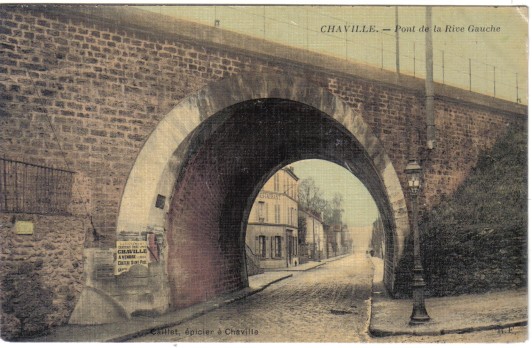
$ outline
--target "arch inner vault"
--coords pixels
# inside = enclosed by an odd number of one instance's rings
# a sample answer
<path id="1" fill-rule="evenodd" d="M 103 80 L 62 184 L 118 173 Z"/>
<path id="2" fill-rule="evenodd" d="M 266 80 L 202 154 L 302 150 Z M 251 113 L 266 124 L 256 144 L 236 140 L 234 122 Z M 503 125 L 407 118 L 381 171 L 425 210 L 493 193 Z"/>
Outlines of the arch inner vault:
<path id="1" fill-rule="evenodd" d="M 405 237 L 410 233 L 405 199 L 395 170 L 383 147 L 364 121 L 361 114 L 324 89 L 313 85 L 307 79 L 273 75 L 240 75 L 216 82 L 183 100 L 159 123 L 142 148 L 132 169 L 123 193 L 117 225 L 117 241 L 148 231 L 159 231 L 164 247 L 159 268 L 150 265 L 164 283 L 157 296 L 168 299 L 157 304 L 149 298 L 143 302 L 136 299 L 134 306 L 124 306 L 130 314 L 137 310 L 179 308 L 203 301 L 220 294 L 247 286 L 245 254 L 245 225 L 253 202 L 261 187 L 274 172 L 288 163 L 311 158 L 328 160 L 347 168 L 366 186 L 376 202 L 393 249 L 385 261 L 385 284 L 393 291 L 396 267 L 403 253 Z"/>

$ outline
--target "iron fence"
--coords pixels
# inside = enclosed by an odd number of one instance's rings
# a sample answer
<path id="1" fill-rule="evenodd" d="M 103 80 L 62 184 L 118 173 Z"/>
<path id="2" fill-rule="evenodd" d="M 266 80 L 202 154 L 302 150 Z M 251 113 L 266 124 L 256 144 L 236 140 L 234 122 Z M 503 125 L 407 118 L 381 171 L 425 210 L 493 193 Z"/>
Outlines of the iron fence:
<path id="1" fill-rule="evenodd" d="M 74 172 L 55 168 L 32 164 L 24 162 L 0 158 L 0 212 L 23 213 L 48 214 L 68 215 L 72 195 L 73 177 Z"/>

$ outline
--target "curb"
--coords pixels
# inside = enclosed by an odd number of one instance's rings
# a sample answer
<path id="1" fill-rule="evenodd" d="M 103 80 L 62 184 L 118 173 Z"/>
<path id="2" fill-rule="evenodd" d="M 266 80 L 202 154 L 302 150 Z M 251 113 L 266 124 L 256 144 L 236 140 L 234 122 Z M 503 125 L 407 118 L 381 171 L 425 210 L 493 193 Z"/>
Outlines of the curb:
<path id="1" fill-rule="evenodd" d="M 294 272 L 305 272 L 309 270 L 312 270 L 319 267 L 323 266 L 326 263 L 321 263 L 316 265 L 315 265 L 306 269 L 292 269 L 288 268 L 284 269 L 275 269 L 265 270 L 265 273 L 276 273 L 283 272 L 287 273 Z"/>
<path id="2" fill-rule="evenodd" d="M 375 269 L 376 267 L 374 263 L 370 260 L 373 266 L 373 274 L 371 282 L 371 294 L 369 298 L 369 307 L 368 320 L 369 322 L 367 328 L 367 333 L 370 337 L 372 336 L 379 337 L 374 335 L 372 331 L 373 311 L 373 296 L 375 289 Z"/>
<path id="3" fill-rule="evenodd" d="M 375 290 L 375 284 L 374 279 L 372 281 L 370 303 L 370 321 L 368 329 L 368 334 L 372 337 L 384 337 L 408 335 L 413 336 L 439 336 L 449 334 L 459 334 L 483 331 L 492 330 L 500 330 L 515 327 L 528 326 L 528 320 L 521 320 L 511 321 L 495 324 L 487 324 L 475 326 L 467 326 L 462 328 L 446 329 L 429 329 L 425 330 L 421 329 L 390 330 L 374 328 L 373 311 L 374 298 L 373 294 Z M 386 292 L 386 289 L 382 290 Z"/>
<path id="4" fill-rule="evenodd" d="M 330 262 L 332 262 L 336 261 L 353 254 L 346 254 L 338 256 L 337 256 L 333 258 L 325 259 L 318 261 L 320 263 L 306 269 L 281 268 L 279 269 L 264 269 L 265 273 L 284 272 L 303 272 L 315 269 L 321 267 Z"/>
<path id="5" fill-rule="evenodd" d="M 240 296 L 223 301 L 223 304 L 229 304 L 245 298 L 251 296 L 264 290 L 271 285 L 291 277 L 294 275 L 290 274 L 288 275 L 287 275 L 272 281 L 266 284 L 259 288 L 252 290 L 251 290 Z M 223 307 L 221 306 L 217 306 L 216 308 Z"/>
<path id="6" fill-rule="evenodd" d="M 154 330 L 160 330 L 181 324 L 194 319 L 215 310 L 224 306 L 251 296 L 264 290 L 271 285 L 291 277 L 294 275 L 290 274 L 265 284 L 259 288 L 247 291 L 236 297 L 214 303 L 209 307 L 198 311 L 178 320 L 161 324 L 153 325 L 141 330 L 133 332 L 134 333 L 125 334 L 104 340 L 103 342 L 123 342 L 149 333 Z"/>
<path id="7" fill-rule="evenodd" d="M 362 333 L 366 338 L 370 338 L 372 337 L 371 332 L 371 325 L 373 314 L 373 299 L 374 287 L 375 269 L 376 267 L 372 260 L 370 260 L 371 265 L 372 263 L 373 270 L 373 274 L 371 278 L 371 289 L 370 296 L 368 299 L 368 307 L 367 311 L 368 316 L 364 330 Z"/>
<path id="8" fill-rule="evenodd" d="M 493 324 L 474 327 L 469 327 L 453 329 L 429 330 L 425 331 L 413 330 L 402 330 L 392 331 L 377 329 L 373 329 L 370 325 L 369 333 L 374 337 L 400 336 L 400 335 L 423 336 L 437 336 L 449 334 L 458 334 L 491 330 L 501 330 L 507 328 L 524 326 L 528 326 L 528 320 L 519 321 L 509 322 L 501 324 Z"/>

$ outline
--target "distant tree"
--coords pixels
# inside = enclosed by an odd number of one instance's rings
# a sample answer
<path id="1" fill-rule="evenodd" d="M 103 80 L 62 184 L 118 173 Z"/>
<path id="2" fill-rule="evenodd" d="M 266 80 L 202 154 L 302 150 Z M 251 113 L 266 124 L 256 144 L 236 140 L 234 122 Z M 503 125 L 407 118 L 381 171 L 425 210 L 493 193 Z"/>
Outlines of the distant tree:
<path id="1" fill-rule="evenodd" d="M 326 200 L 322 191 L 316 184 L 313 178 L 304 178 L 299 185 L 299 203 L 303 209 L 312 211 L 316 213 L 323 213 L 323 218 L 325 223 L 330 225 L 335 224 L 342 224 L 342 216 L 344 211 L 343 206 L 344 200 L 343 195 L 339 193 L 335 193 L 332 200 Z"/>
<path id="2" fill-rule="evenodd" d="M 331 220 L 327 223 L 334 224 L 338 224 L 342 225 L 342 216 L 344 211 L 343 206 L 344 199 L 342 194 L 338 193 L 335 193 L 332 200 L 331 201 Z"/>
<path id="3" fill-rule="evenodd" d="M 324 211 L 328 205 L 327 201 L 323 198 L 323 194 L 320 188 L 316 184 L 313 178 L 306 178 L 301 181 L 299 185 L 299 204 L 306 210 L 310 210 L 318 213 Z"/>

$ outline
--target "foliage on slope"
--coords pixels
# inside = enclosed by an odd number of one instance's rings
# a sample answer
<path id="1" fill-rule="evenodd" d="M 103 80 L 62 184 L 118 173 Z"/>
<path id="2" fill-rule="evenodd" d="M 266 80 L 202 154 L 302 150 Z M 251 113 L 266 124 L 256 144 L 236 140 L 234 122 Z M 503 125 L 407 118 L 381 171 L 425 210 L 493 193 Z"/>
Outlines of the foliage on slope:
<path id="1" fill-rule="evenodd" d="M 506 136 L 500 139 L 490 151 L 480 155 L 476 167 L 452 197 L 447 198 L 437 207 L 422 217 L 421 228 L 422 254 L 428 291 L 436 296 L 484 292 L 493 289 L 505 289 L 526 286 L 527 274 L 527 131 L 511 129 Z"/>

